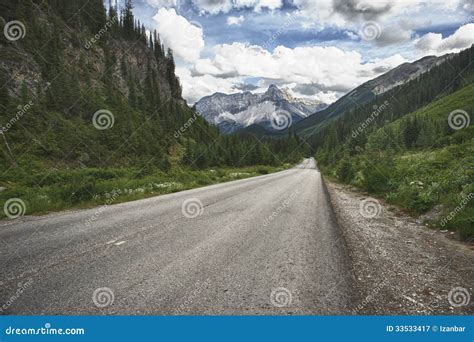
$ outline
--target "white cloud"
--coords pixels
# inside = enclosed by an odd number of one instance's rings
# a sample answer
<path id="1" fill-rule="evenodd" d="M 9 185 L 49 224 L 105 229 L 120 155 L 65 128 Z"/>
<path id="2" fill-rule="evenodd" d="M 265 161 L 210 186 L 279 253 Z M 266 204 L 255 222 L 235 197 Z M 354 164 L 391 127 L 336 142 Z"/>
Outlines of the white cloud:
<path id="1" fill-rule="evenodd" d="M 204 47 L 203 31 L 198 22 L 190 22 L 185 18 L 177 14 L 175 10 L 173 9 L 160 8 L 157 14 L 153 18 L 156 23 L 156 28 L 164 44 L 172 49 L 174 53 L 174 55 L 188 62 L 192 62 L 198 60 Z"/>
<path id="2" fill-rule="evenodd" d="M 317 19 L 323 24 L 327 23 L 337 25 L 344 24 L 345 21 L 354 21 L 373 20 L 377 18 L 382 18 L 388 15 L 396 15 L 408 10 L 414 12 L 435 7 L 446 9 L 454 10 L 458 7 L 459 3 L 467 0 L 379 0 L 375 1 L 371 0 L 293 0 L 293 4 L 300 10 L 302 15 L 308 18 Z"/>
<path id="3" fill-rule="evenodd" d="M 276 83 L 290 87 L 299 84 L 315 84 L 319 90 L 311 97 L 317 99 L 334 99 L 353 88 L 406 61 L 403 57 L 398 54 L 384 59 L 376 59 L 369 63 L 364 63 L 361 54 L 355 51 L 345 51 L 336 47 L 297 47 L 292 49 L 279 45 L 272 53 L 259 46 L 237 43 L 218 45 L 214 48 L 214 58 L 200 59 L 194 65 L 194 69 L 184 77 L 179 74 L 183 82 L 189 82 L 192 92 L 188 92 L 184 95 L 192 95 L 192 101 L 209 94 L 211 89 L 215 87 L 217 91 L 225 91 L 225 89 L 232 89 L 232 85 L 240 82 L 247 77 L 263 78 L 262 88 L 269 83 Z M 295 93 L 296 97 L 305 95 Z"/>
<path id="4" fill-rule="evenodd" d="M 183 67 L 177 67 L 176 72 L 179 77 L 183 87 L 183 96 L 187 101 L 191 105 L 206 95 L 210 95 L 216 92 L 229 93 L 235 92 L 234 86 L 239 83 L 240 78 L 218 78 L 211 75 L 192 76 L 189 68 Z"/>
<path id="5" fill-rule="evenodd" d="M 259 12 L 263 9 L 275 10 L 281 8 L 283 4 L 283 0 L 192 0 L 193 4 L 203 13 L 216 14 L 221 13 L 227 13 L 233 9 L 238 8 L 253 8 L 255 12 Z M 165 7 L 179 7 L 183 0 L 147 0 L 147 3 L 156 8 Z"/>
<path id="6" fill-rule="evenodd" d="M 233 7 L 232 1 L 230 0 L 193 0 L 193 2 L 201 11 L 205 13 L 216 14 L 220 12 L 226 13 L 230 11 Z"/>
<path id="7" fill-rule="evenodd" d="M 441 55 L 446 53 L 457 52 L 474 44 L 474 24 L 467 24 L 461 27 L 450 36 L 443 39 L 442 35 L 438 33 L 428 33 L 419 38 L 414 41 L 415 47 L 420 50 L 424 54 L 430 54 Z"/>
<path id="8" fill-rule="evenodd" d="M 409 41 L 416 29 L 429 26 L 435 23 L 439 26 L 450 25 L 456 22 L 460 22 L 465 14 L 461 13 L 460 8 L 467 8 L 461 5 L 462 2 L 473 2 L 471 0 L 346 0 L 293 0 L 293 4 L 298 8 L 302 27 L 315 27 L 320 29 L 329 26 L 340 28 L 357 33 L 367 22 L 376 22 L 381 28 L 379 37 L 371 42 L 380 46 L 384 46 Z"/>
<path id="9" fill-rule="evenodd" d="M 236 7 L 253 7 L 255 11 L 259 12 L 263 9 L 261 8 L 266 8 L 270 10 L 275 10 L 282 7 L 282 0 L 235 0 L 235 3 Z"/>
<path id="10" fill-rule="evenodd" d="M 243 23 L 245 19 L 243 15 L 242 15 L 238 17 L 233 16 L 229 16 L 227 19 L 227 25 L 232 25 L 239 26 Z"/>
<path id="11" fill-rule="evenodd" d="M 344 33 L 352 40 L 358 40 L 360 39 L 359 35 L 356 34 L 350 31 L 345 31 Z"/>
<path id="12" fill-rule="evenodd" d="M 156 8 L 165 7 L 175 7 L 179 5 L 179 1 L 181 0 L 146 0 L 147 3 L 151 6 Z"/>
<path id="13" fill-rule="evenodd" d="M 146 0 L 151 6 L 160 7 L 154 18 L 157 29 L 165 45 L 173 49 L 178 62 L 176 71 L 183 85 L 183 95 L 191 104 L 204 96 L 217 92 L 231 93 L 237 91 L 239 85 L 245 85 L 246 78 L 260 79 L 258 91 L 263 91 L 271 82 L 290 89 L 295 96 L 310 98 L 331 103 L 346 92 L 363 83 L 400 64 L 428 54 L 441 54 L 458 51 L 474 43 L 474 24 L 464 25 L 448 38 L 438 33 L 429 33 L 417 38 L 415 31 L 422 28 L 466 23 L 466 5 L 473 0 L 316 0 L 292 0 L 298 11 L 291 12 L 292 18 L 298 18 L 279 29 L 315 29 L 320 30 L 326 26 L 337 26 L 352 40 L 346 40 L 336 46 L 302 46 L 290 48 L 281 45 L 269 52 L 262 46 L 238 42 L 205 47 L 203 31 L 199 23 L 191 22 L 176 13 L 173 7 L 178 8 L 182 0 Z M 226 25 L 241 26 L 246 17 L 233 9 L 247 8 L 259 12 L 265 9 L 273 11 L 282 7 L 282 0 L 191 0 L 204 15 L 231 12 Z M 360 30 L 364 23 L 375 21 L 381 29 L 375 40 L 366 41 L 361 39 Z M 274 13 L 267 15 L 253 14 L 252 18 L 262 18 L 262 22 L 250 22 L 265 28 L 265 20 L 273 20 Z"/>

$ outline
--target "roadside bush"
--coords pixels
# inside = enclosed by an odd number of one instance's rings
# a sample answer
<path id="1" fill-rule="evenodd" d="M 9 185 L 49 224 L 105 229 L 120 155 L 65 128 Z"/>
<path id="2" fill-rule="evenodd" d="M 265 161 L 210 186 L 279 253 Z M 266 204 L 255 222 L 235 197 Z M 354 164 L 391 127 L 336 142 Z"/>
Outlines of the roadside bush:
<path id="1" fill-rule="evenodd" d="M 397 193 L 387 200 L 391 202 L 399 205 L 406 208 L 415 213 L 421 213 L 425 212 L 433 207 L 435 203 L 435 200 L 429 191 L 425 190 L 423 186 L 417 183 L 405 184 L 400 185 L 396 192 Z"/>
<path id="2" fill-rule="evenodd" d="M 367 191 L 375 193 L 386 193 L 390 191 L 390 186 L 392 183 L 391 178 L 394 177 L 394 171 L 395 169 L 391 162 L 389 162 L 385 159 L 379 158 L 370 158 L 371 161 L 369 163 L 368 158 L 362 164 L 362 169 L 361 171 L 363 178 L 362 182 L 363 186 Z"/>
<path id="3" fill-rule="evenodd" d="M 355 176 L 355 171 L 352 165 L 352 164 L 348 158 L 343 158 L 340 162 L 336 170 L 336 175 L 338 179 L 345 183 L 350 183 L 353 179 Z"/>

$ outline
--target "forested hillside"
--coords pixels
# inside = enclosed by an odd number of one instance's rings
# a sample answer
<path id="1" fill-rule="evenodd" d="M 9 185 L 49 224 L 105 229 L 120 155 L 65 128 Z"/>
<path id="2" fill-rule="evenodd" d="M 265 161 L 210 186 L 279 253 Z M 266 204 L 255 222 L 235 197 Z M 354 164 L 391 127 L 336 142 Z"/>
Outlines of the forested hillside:
<path id="1" fill-rule="evenodd" d="M 319 135 L 312 139 L 320 166 L 326 174 L 336 177 L 341 181 L 351 184 L 383 197 L 391 203 L 397 204 L 416 214 L 426 213 L 434 208 L 442 213 L 432 223 L 458 231 L 463 239 L 474 238 L 474 203 L 472 199 L 474 191 L 474 127 L 470 124 L 474 107 L 473 63 L 474 57 L 474 48 L 471 47 L 413 81 L 398 87 L 351 111 L 330 125 Z M 465 209 L 448 220 L 442 221 L 461 205 Z"/>
<path id="2" fill-rule="evenodd" d="M 0 198 L 31 197 L 31 192 L 46 197 L 43 201 L 37 198 L 29 202 L 57 203 L 62 202 L 81 203 L 109 190 L 122 182 L 150 177 L 154 174 L 164 179 L 173 179 L 172 173 L 184 170 L 200 170 L 213 167 L 241 167 L 261 164 L 276 166 L 299 160 L 302 154 L 295 150 L 296 139 L 284 139 L 279 143 L 260 141 L 252 137 L 222 137 L 216 128 L 208 124 L 188 106 L 182 98 L 179 79 L 175 76 L 175 65 L 172 51 L 164 47 L 157 32 L 147 33 L 146 28 L 133 16 L 133 3 L 127 0 L 119 12 L 115 7 L 105 8 L 101 0 L 54 1 L 11 0 L 1 2 L 0 31 L 6 33 L 0 37 L 0 147 Z M 187 179 L 185 188 L 194 186 L 191 179 Z"/>

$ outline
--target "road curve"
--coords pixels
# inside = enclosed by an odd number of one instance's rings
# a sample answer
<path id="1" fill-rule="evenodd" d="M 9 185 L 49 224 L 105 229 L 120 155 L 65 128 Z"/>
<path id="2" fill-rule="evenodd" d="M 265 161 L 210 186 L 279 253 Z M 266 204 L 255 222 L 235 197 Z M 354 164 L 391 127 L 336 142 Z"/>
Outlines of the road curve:
<path id="1" fill-rule="evenodd" d="M 344 241 L 336 224 L 320 174 L 316 169 L 313 159 L 308 159 L 295 168 L 273 174 L 104 207 L 0 222 L 0 266 L 1 270 L 0 314 L 156 314 L 160 315 L 209 314 L 216 315 L 263 314 L 347 314 L 355 306 L 352 272 Z M 183 215 L 183 203 L 190 204 L 185 209 Z"/>

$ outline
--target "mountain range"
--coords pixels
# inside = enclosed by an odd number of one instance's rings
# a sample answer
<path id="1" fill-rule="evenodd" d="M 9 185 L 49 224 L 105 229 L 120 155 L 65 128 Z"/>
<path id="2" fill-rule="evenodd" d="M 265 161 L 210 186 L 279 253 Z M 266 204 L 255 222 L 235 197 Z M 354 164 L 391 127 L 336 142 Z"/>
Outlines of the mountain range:
<path id="1" fill-rule="evenodd" d="M 139 173 L 159 171 L 170 172 L 174 164 L 184 168 L 202 169 L 224 165 L 231 167 L 244 167 L 254 165 L 278 165 L 285 162 L 296 163 L 303 157 L 304 152 L 294 151 L 296 142 L 291 136 L 278 143 L 270 139 L 262 141 L 254 136 L 236 137 L 220 134 L 217 128 L 207 122 L 188 106 L 182 95 L 181 83 L 175 73 L 174 51 L 162 44 L 159 31 L 148 32 L 134 15 L 132 1 L 125 1 L 121 7 L 111 4 L 107 10 L 102 0 L 51 1 L 9 0 L 0 13 L 0 31 L 10 33 L 8 25 L 15 25 L 13 32 L 19 32 L 18 36 L 0 34 L 0 175 L 0 189 L 36 174 L 39 184 L 46 179 L 50 164 L 65 172 L 78 168 L 117 168 Z M 81 196 L 81 191 L 65 189 L 65 199 L 73 192 Z M 85 197 L 98 191 L 87 188 Z M 5 172 L 11 167 L 21 166 L 12 173 Z M 21 177 L 19 169 L 28 171 Z M 258 143 L 259 147 L 248 153 Z M 313 108 L 305 110 L 311 114 Z"/>
<path id="2" fill-rule="evenodd" d="M 286 91 L 278 88 L 274 83 L 263 93 L 257 93 L 245 92 L 232 94 L 216 93 L 212 95 L 204 97 L 195 104 L 195 109 L 204 119 L 213 124 L 218 126 L 221 132 L 226 133 L 232 133 L 250 126 L 257 125 L 269 131 L 277 131 L 281 129 L 275 122 L 275 115 L 285 115 L 290 122 L 295 123 L 327 107 L 326 103 L 312 102 L 295 98 Z"/>
<path id="3" fill-rule="evenodd" d="M 292 127 L 293 131 L 306 135 L 310 135 L 318 132 L 322 128 L 351 109 L 369 102 L 378 96 L 396 87 L 407 83 L 432 69 L 434 67 L 441 64 L 454 55 L 452 53 L 438 57 L 434 56 L 427 56 L 411 63 L 404 63 L 377 77 L 362 84 L 343 96 L 323 110 L 300 121 L 295 123 Z"/>
<path id="4" fill-rule="evenodd" d="M 265 93 L 257 94 L 249 92 L 226 94 L 218 92 L 200 99 L 195 105 L 195 109 L 206 121 L 217 126 L 222 133 L 233 133 L 237 131 L 245 131 L 260 135 L 286 134 L 286 130 L 280 129 L 271 123 L 275 113 L 282 111 L 289 114 L 292 130 L 305 135 L 310 135 L 319 131 L 334 119 L 339 117 L 352 108 L 367 103 L 376 97 L 396 87 L 404 84 L 416 78 L 452 57 L 452 53 L 440 57 L 432 56 L 427 56 L 411 63 L 404 63 L 379 76 L 360 85 L 330 105 L 323 103 L 294 98 L 292 95 L 272 84 Z"/>

